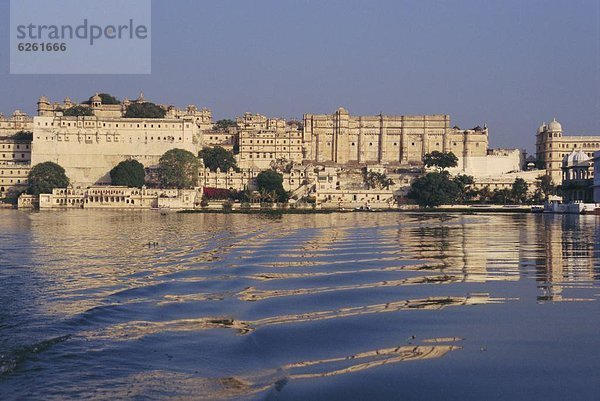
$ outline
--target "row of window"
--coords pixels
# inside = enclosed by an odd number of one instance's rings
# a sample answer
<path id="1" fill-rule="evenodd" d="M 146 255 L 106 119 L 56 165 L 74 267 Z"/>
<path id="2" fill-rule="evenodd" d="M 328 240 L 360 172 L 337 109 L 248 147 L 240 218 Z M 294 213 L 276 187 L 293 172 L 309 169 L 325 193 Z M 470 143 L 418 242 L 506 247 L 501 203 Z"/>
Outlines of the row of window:
<path id="1" fill-rule="evenodd" d="M 101 203 L 107 202 L 124 203 L 134 205 L 136 202 L 132 199 L 128 199 L 125 197 L 118 197 L 120 196 L 114 197 L 115 196 L 109 197 L 97 197 L 92 196 L 85 199 L 85 203 Z M 70 204 L 80 204 L 84 203 L 84 199 L 82 198 L 66 199 L 60 198 L 55 199 L 55 204 L 63 205 Z"/>
<path id="2" fill-rule="evenodd" d="M 9 149 L 14 149 L 16 145 L 16 149 L 21 149 L 21 145 L 19 144 L 14 145 L 12 144 L 3 144 L 2 147 L 2 149 L 6 149 L 11 150 Z M 28 149 L 31 147 L 28 145 L 24 145 L 24 149 Z"/>
<path id="3" fill-rule="evenodd" d="M 262 154 L 262 158 L 265 159 L 273 159 L 276 157 L 273 153 L 258 153 L 252 154 L 254 153 L 248 153 L 247 156 L 251 159 L 260 159 Z M 241 154 L 241 158 L 245 158 L 245 154 Z M 296 155 L 299 157 L 302 155 L 298 154 Z"/>
<path id="4" fill-rule="evenodd" d="M 115 123 L 116 124 L 108 123 L 100 123 L 96 124 L 95 122 L 86 122 L 82 123 L 81 121 L 70 123 L 72 122 L 61 121 L 60 127 L 100 127 L 100 126 L 104 127 L 113 128 L 113 124 L 115 128 L 152 128 L 161 129 L 163 128 L 168 129 L 170 125 L 172 129 L 175 129 L 177 125 L 181 125 L 181 124 L 160 124 L 146 123 L 142 124 L 138 123 L 137 124 Z M 55 126 L 54 122 L 45 122 L 43 126 Z M 190 128 L 190 124 L 186 123 L 184 128 Z M 39 123 L 38 121 L 37 126 L 42 126 L 40 121 Z M 56 124 L 57 126 L 60 124 Z M 177 127 L 178 129 L 181 127 Z"/>
<path id="5" fill-rule="evenodd" d="M 368 146 L 374 146 L 373 142 L 369 142 Z M 352 141 L 351 146 L 356 146 L 356 143 Z M 393 146 L 398 146 L 398 143 L 394 141 Z M 412 141 L 411 146 L 416 146 L 416 143 Z M 331 142 L 326 142 L 327 146 L 331 146 Z M 434 145 L 438 147 L 440 146 L 440 143 L 438 142 Z M 479 142 L 477 142 L 475 147 L 479 147 Z M 457 143 L 455 142 L 454 141 L 453 146 L 457 146 Z"/>
<path id="6" fill-rule="evenodd" d="M 262 149 L 255 149 L 254 150 L 252 146 L 249 146 L 249 147 L 241 149 L 241 152 L 249 152 L 261 150 Z M 291 152 L 298 151 L 296 152 L 301 152 L 302 147 L 290 147 L 289 151 Z M 288 151 L 287 147 L 283 147 L 281 150 L 281 148 L 277 148 L 276 147 L 275 152 L 279 152 L 283 151 L 286 152 Z M 273 153 L 272 147 L 269 147 L 269 151 Z M 265 149 L 264 149 L 262 150 L 267 150 Z"/>
<path id="7" fill-rule="evenodd" d="M 563 149 L 577 149 L 578 147 L 583 148 L 592 148 L 600 150 L 600 143 L 586 143 L 580 144 L 574 143 L 576 144 L 561 143 L 563 144 L 559 144 L 558 148 Z M 547 143 L 545 147 L 547 149 L 551 149 L 553 148 L 553 144 L 551 143 Z M 540 148 L 539 145 L 538 148 Z M 577 145 L 582 145 L 580 146 Z"/>
<path id="8" fill-rule="evenodd" d="M 29 129 L 28 124 L 24 124 L 23 122 L 7 122 L 9 123 L 4 122 L 0 122 L 0 129 L 20 129 L 18 128 Z"/>
<path id="9" fill-rule="evenodd" d="M 257 144 L 273 144 L 276 142 L 273 140 L 268 140 L 262 139 L 264 140 L 259 140 L 257 139 L 254 143 Z M 248 142 L 244 139 L 241 140 L 242 144 L 247 144 L 245 143 L 254 144 L 252 139 L 251 138 Z M 287 144 L 289 140 L 286 139 L 278 141 L 280 143 Z M 296 142 L 297 144 L 301 144 L 301 140 L 297 140 Z M 295 142 L 292 140 L 290 140 L 289 144 L 293 144 Z"/>
<path id="10" fill-rule="evenodd" d="M 26 155 L 27 154 L 22 153 L 21 155 L 21 159 L 25 159 Z M 18 158 L 17 154 L 12 154 L 12 159 L 14 159 Z M 2 159 L 6 159 L 7 158 L 6 154 L 2 154 Z"/>
<path id="11" fill-rule="evenodd" d="M 13 180 L 15 179 L 0 179 L 0 183 L 3 184 L 22 184 L 20 183 L 26 184 L 28 180 L 24 179 L 24 180 L 19 179 Z"/>
<path id="12" fill-rule="evenodd" d="M 87 135 L 85 139 L 87 141 L 91 141 L 95 138 L 105 137 L 106 142 L 119 142 L 119 136 L 115 135 L 114 137 L 107 135 Z M 59 141 L 65 140 L 66 141 L 70 141 L 70 135 L 59 134 L 55 136 L 45 137 L 45 141 L 54 141 L 55 139 Z M 156 137 L 156 141 L 167 141 L 174 142 L 176 138 L 172 136 L 165 136 L 163 137 Z M 147 141 L 154 141 L 155 139 L 152 135 L 150 138 L 146 137 L 142 140 Z M 38 140 L 42 140 L 42 137 L 38 136 L 35 138 Z M 141 137 L 137 137 L 138 142 L 142 141 Z M 178 141 L 182 142 L 182 137 L 178 137 Z M 77 138 L 81 140 L 79 137 L 85 135 L 77 135 Z M 129 138 L 129 142 L 132 143 L 132 138 Z"/>

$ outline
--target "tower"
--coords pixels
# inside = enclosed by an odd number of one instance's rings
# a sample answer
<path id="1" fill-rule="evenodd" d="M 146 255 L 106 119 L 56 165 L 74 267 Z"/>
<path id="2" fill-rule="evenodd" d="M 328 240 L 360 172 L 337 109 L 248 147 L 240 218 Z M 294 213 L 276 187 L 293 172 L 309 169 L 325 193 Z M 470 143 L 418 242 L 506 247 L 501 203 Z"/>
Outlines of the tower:
<path id="1" fill-rule="evenodd" d="M 332 160 L 338 164 L 344 164 L 348 162 L 349 146 L 349 114 L 347 110 L 340 106 L 334 115 L 334 124 L 333 147 L 333 155 Z"/>
<path id="2" fill-rule="evenodd" d="M 94 115 L 97 115 L 97 112 L 99 112 L 101 108 L 102 102 L 102 100 L 98 93 L 96 93 L 91 99 L 91 104 L 92 110 Z"/>
<path id="3" fill-rule="evenodd" d="M 540 125 L 536 133 L 536 159 L 537 157 L 538 168 L 545 169 L 547 174 L 551 176 L 554 182 L 559 183 L 561 182 L 561 168 L 562 164 L 561 150 L 558 142 L 561 142 L 562 135 L 563 133 L 561 124 L 554 118 L 549 124 L 543 123 Z"/>
<path id="4" fill-rule="evenodd" d="M 53 115 L 53 111 L 49 101 L 45 96 L 41 96 L 38 101 L 37 104 L 37 108 L 38 116 L 51 116 Z"/>

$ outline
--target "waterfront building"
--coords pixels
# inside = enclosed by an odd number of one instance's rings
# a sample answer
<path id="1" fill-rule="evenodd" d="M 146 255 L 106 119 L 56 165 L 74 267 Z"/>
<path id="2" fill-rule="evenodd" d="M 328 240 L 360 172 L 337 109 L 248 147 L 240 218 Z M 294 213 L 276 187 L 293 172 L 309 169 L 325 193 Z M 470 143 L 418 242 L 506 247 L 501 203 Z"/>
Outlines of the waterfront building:
<path id="1" fill-rule="evenodd" d="M 341 107 L 335 113 L 318 115 L 305 113 L 303 121 L 303 135 L 304 159 L 317 163 L 328 163 L 341 165 L 350 164 L 421 164 L 424 155 L 433 151 L 452 152 L 459 157 L 485 156 L 488 148 L 488 129 L 479 127 L 467 130 L 463 130 L 457 127 L 451 127 L 449 115 L 395 116 L 389 116 L 381 114 L 376 116 L 351 116 L 347 110 Z"/>
<path id="2" fill-rule="evenodd" d="M 207 109 L 199 110 L 194 106 L 188 106 L 184 111 L 167 106 L 165 118 L 125 118 L 124 113 L 130 101 L 125 100 L 118 105 L 103 105 L 100 96 L 95 95 L 88 106 L 85 102 L 81 107 L 90 107 L 93 111 L 93 116 L 65 117 L 62 111 L 66 107 L 74 107 L 73 103 L 67 98 L 62 106 L 50 103 L 43 95 L 38 102 L 38 116 L 34 117 L 32 165 L 51 160 L 65 168 L 67 175 L 73 184 L 81 186 L 110 183 L 109 171 L 121 161 L 129 159 L 137 160 L 147 167 L 156 165 L 159 159 L 166 151 L 176 148 L 184 149 L 196 154 L 202 146 L 202 130 L 212 128 L 212 116 Z M 135 103 L 147 102 L 141 94 Z"/>
<path id="3" fill-rule="evenodd" d="M 523 171 L 525 164 L 525 151 L 518 149 L 488 149 L 485 155 L 481 156 L 458 157 L 457 167 L 447 169 L 452 174 L 464 174 L 472 176 L 475 178 L 484 177 L 497 177 L 509 173 L 513 173 Z"/>
<path id="4" fill-rule="evenodd" d="M 487 187 L 490 191 L 506 189 L 512 189 L 514 183 L 517 178 L 523 179 L 528 185 L 528 193 L 533 194 L 536 188 L 536 183 L 539 177 L 545 175 L 545 171 L 537 170 L 533 170 L 531 171 L 521 171 L 489 176 L 479 176 L 473 180 L 475 181 L 472 187 L 475 190 L 481 190 Z"/>
<path id="5" fill-rule="evenodd" d="M 564 158 L 574 151 L 581 151 L 591 158 L 594 152 L 600 150 L 600 136 L 567 136 L 563 134 L 562 125 L 555 119 L 549 123 L 542 123 L 539 127 L 536 134 L 536 155 L 539 168 L 545 169 L 548 175 L 550 175 L 556 184 L 560 184 L 562 180 L 562 163 Z"/>
<path id="6" fill-rule="evenodd" d="M 239 153 L 237 157 L 238 165 L 243 168 L 269 168 L 272 162 L 279 160 L 301 163 L 304 158 L 303 152 L 302 133 L 298 124 L 281 119 L 269 118 L 259 114 L 246 113 L 241 117 L 237 117 Z"/>
<path id="7" fill-rule="evenodd" d="M 592 159 L 581 149 L 577 151 L 575 150 L 563 158 L 562 167 L 562 184 L 563 202 L 568 203 L 576 202 L 585 203 L 593 203 L 593 180 Z"/>
<path id="8" fill-rule="evenodd" d="M 310 165 L 295 165 L 288 171 L 281 172 L 283 180 L 283 189 L 291 193 L 291 198 L 297 200 L 310 198 L 318 204 L 324 207 L 357 207 L 362 206 L 385 207 L 395 204 L 397 197 L 405 195 L 410 184 L 417 175 L 415 172 L 405 173 L 392 172 L 388 175 L 394 180 L 394 185 L 384 189 L 369 188 L 365 185 L 363 173 L 361 168 L 327 167 L 317 167 Z M 253 191 L 258 189 L 256 178 L 262 170 L 257 168 L 255 169 L 243 169 L 237 172 L 232 169 L 226 172 L 218 170 L 214 173 L 207 169 L 199 169 L 199 185 L 205 188 L 224 189 L 238 191 L 248 190 Z M 384 172 L 388 171 L 383 167 L 375 167 L 376 171 Z"/>
<path id="9" fill-rule="evenodd" d="M 13 135 L 7 137 L 0 137 L 0 197 L 3 198 L 24 191 L 27 187 L 27 178 L 30 170 L 31 152 L 31 140 L 16 139 Z"/>
<path id="10" fill-rule="evenodd" d="M 192 209 L 200 205 L 202 194 L 202 189 L 174 189 L 136 188 L 113 186 L 101 186 L 85 188 L 54 188 L 51 194 L 39 194 L 39 206 L 40 210 L 51 209 L 79 208 L 92 209 L 127 209 L 131 210 L 150 209 Z M 30 196 L 25 196 L 23 202 L 24 208 Z"/>
<path id="11" fill-rule="evenodd" d="M 212 172 L 207 168 L 202 168 L 199 170 L 198 185 L 207 188 L 225 189 L 236 191 L 257 190 L 256 178 L 263 169 L 255 168 L 236 170 L 222 171 L 218 168 L 216 172 Z M 282 172 L 284 190 L 292 192 L 292 195 L 303 196 L 316 178 L 316 174 L 313 166 L 295 166 L 288 172 Z"/>
<path id="12" fill-rule="evenodd" d="M 18 197 L 17 204 L 17 208 L 20 209 L 29 209 L 38 208 L 39 206 L 39 196 L 35 195 L 31 195 L 24 193 L 23 193 Z"/>
<path id="13" fill-rule="evenodd" d="M 518 149 L 488 149 L 486 156 L 473 156 L 465 158 L 459 158 L 457 167 L 447 169 L 452 175 L 463 174 L 469 175 L 473 177 L 475 182 L 472 187 L 476 190 L 481 190 L 487 187 L 490 191 L 506 189 L 511 189 L 516 179 L 521 178 L 528 184 L 530 193 L 535 192 L 537 178 L 546 174 L 545 170 L 530 169 L 526 167 L 526 162 L 525 151 Z"/>

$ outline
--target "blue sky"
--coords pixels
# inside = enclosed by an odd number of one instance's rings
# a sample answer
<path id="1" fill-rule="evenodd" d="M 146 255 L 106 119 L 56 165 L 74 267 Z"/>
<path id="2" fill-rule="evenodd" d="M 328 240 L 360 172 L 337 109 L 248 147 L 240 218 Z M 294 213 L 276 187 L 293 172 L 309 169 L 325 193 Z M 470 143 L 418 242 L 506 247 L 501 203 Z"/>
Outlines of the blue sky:
<path id="1" fill-rule="evenodd" d="M 488 123 L 492 146 L 526 148 L 533 152 L 534 134 L 539 123 L 557 117 L 567 134 L 600 134 L 600 3 L 596 0 L 548 1 L 535 0 L 506 1 L 290 0 L 190 0 L 152 1 L 152 75 L 9 75 L 8 28 L 9 0 L 0 0 L 0 36 L 4 39 L 0 48 L 0 111 L 7 115 L 17 108 L 33 113 L 37 98 L 43 94 L 56 101 L 68 96 L 75 100 L 83 100 L 98 90 L 131 99 L 143 89 L 146 99 L 183 106 L 192 103 L 212 109 L 214 118 L 234 117 L 246 111 L 287 118 L 301 117 L 303 113 L 329 113 L 343 105 L 353 114 L 450 114 L 454 124 L 465 128 Z"/>

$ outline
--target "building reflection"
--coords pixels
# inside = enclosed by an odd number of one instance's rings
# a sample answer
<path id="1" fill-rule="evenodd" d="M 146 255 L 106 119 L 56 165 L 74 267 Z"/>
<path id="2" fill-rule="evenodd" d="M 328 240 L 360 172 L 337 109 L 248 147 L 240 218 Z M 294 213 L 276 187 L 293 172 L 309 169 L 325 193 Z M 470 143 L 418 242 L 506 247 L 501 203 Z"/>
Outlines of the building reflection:
<path id="1" fill-rule="evenodd" d="M 534 274 L 540 293 L 538 301 L 581 301 L 593 299 L 598 295 L 593 291 L 600 277 L 600 220 L 596 216 L 554 215 L 437 215 L 420 215 L 410 224 L 401 225 L 397 230 L 398 245 L 413 257 L 429 261 L 431 267 L 452 278 L 454 282 L 518 281 L 526 274 Z M 578 290 L 578 296 L 568 296 L 564 294 L 566 290 Z M 588 290 L 590 296 L 580 296 Z"/>
<path id="2" fill-rule="evenodd" d="M 483 216 L 488 222 L 481 223 L 481 218 L 468 215 L 425 215 L 419 217 L 412 225 L 402 225 L 397 231 L 398 242 L 404 250 L 409 243 L 408 249 L 412 257 L 428 260 L 444 274 L 459 278 L 464 282 L 482 282 L 498 280 L 519 281 L 520 274 L 519 267 L 520 251 L 517 245 L 527 233 L 520 230 L 519 235 L 515 237 L 515 223 L 520 224 L 511 216 Z"/>
<path id="3" fill-rule="evenodd" d="M 564 215 L 543 215 L 538 221 L 540 228 L 539 232 L 543 239 L 543 254 L 536 262 L 538 286 L 542 292 L 537 300 L 544 301 L 578 301 L 589 300 L 589 298 L 573 297 L 564 294 L 571 289 L 591 289 L 600 278 L 600 219 L 594 216 Z"/>

